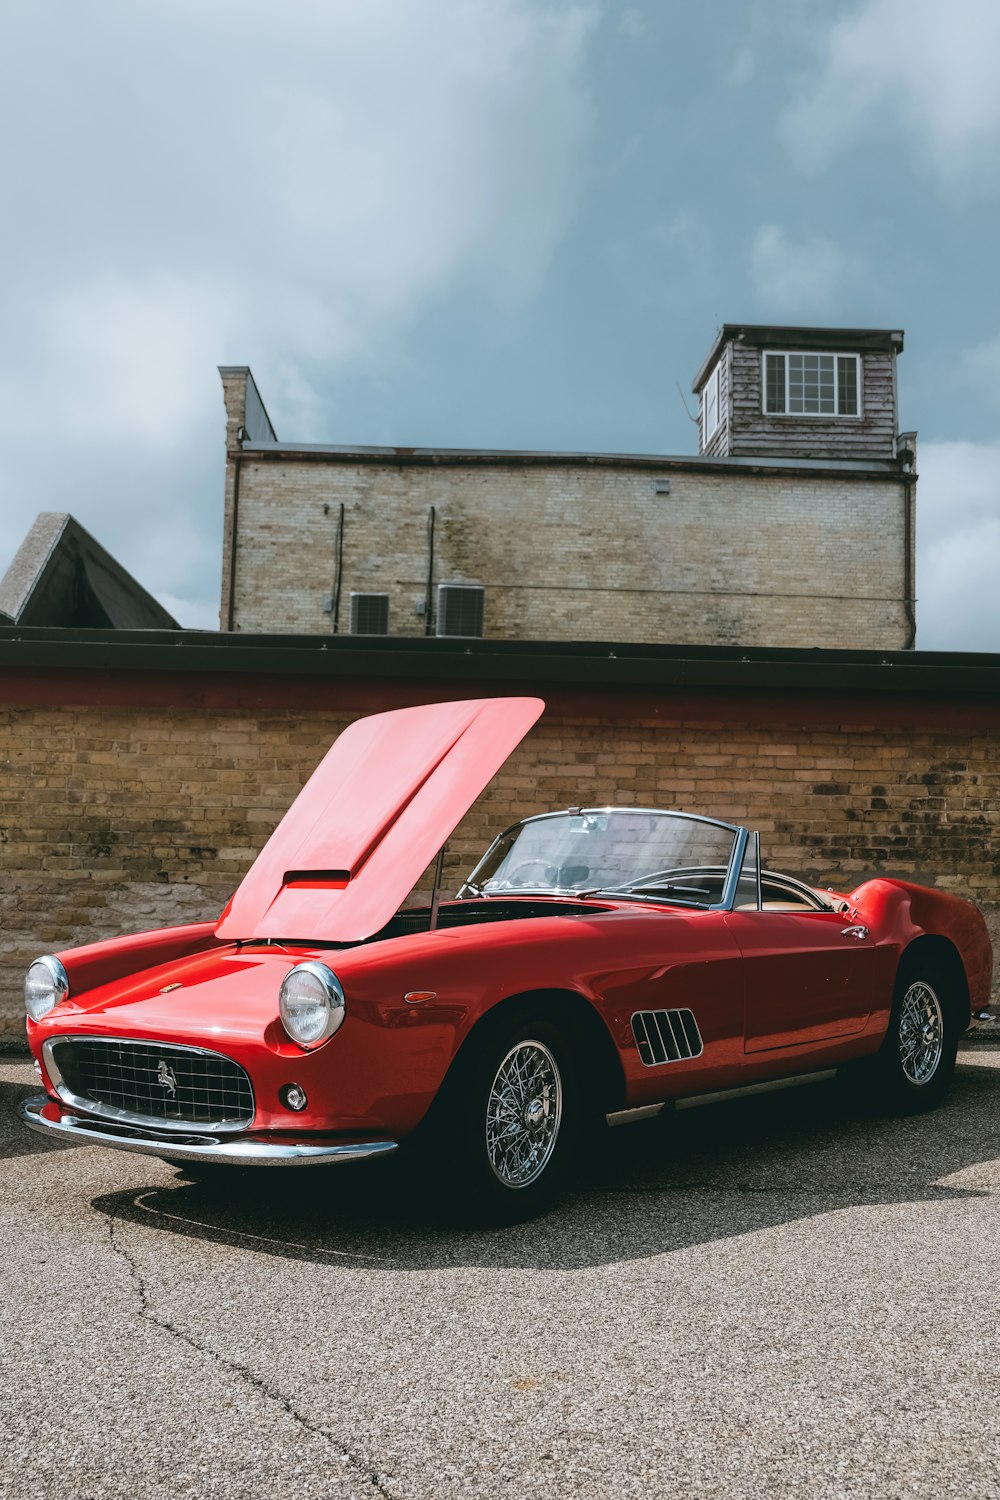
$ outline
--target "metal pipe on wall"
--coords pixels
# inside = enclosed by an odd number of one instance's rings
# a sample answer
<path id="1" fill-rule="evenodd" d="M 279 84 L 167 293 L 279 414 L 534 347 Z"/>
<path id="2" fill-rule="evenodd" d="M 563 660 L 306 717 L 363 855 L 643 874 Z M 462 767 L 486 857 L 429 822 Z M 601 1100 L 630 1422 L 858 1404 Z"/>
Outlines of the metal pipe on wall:
<path id="1" fill-rule="evenodd" d="M 339 612 L 342 588 L 343 562 L 343 550 L 345 519 L 345 505 L 342 501 L 339 508 L 338 524 L 335 553 L 336 558 L 334 583 L 332 595 L 332 633 L 339 633 Z"/>
<path id="2" fill-rule="evenodd" d="M 226 629 L 231 632 L 234 628 L 234 596 L 236 576 L 236 564 L 239 506 L 240 471 L 242 458 L 241 453 L 237 452 L 234 457 L 233 500 L 230 545 L 230 560 L 227 617 Z"/>
<path id="3" fill-rule="evenodd" d="M 912 552 L 913 544 L 913 477 L 907 474 L 904 478 L 904 606 L 909 629 L 904 649 L 911 650 L 915 648 L 916 636 L 916 625 Z"/>
<path id="4" fill-rule="evenodd" d="M 428 546 L 428 569 L 425 602 L 425 636 L 431 636 L 433 627 L 433 580 L 436 509 L 433 505 L 429 509 L 427 526 Z"/>

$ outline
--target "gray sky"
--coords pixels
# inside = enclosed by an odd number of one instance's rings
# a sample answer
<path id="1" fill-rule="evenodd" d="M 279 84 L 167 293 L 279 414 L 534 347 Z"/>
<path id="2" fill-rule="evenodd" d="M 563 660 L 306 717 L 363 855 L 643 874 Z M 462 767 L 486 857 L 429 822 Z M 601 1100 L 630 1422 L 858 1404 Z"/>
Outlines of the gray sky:
<path id="1" fill-rule="evenodd" d="M 187 625 L 217 626 L 224 451 L 219 363 L 251 364 L 279 436 L 317 441 L 693 452 L 697 442 L 680 400 L 723 320 L 904 327 L 908 342 L 900 363 L 900 425 L 919 429 L 918 646 L 1000 650 L 1000 311 L 995 290 L 1000 236 L 1000 4 L 986 0 L 721 0 L 711 5 L 509 0 L 110 0 L 8 0 L 0 74 L 4 231 L 0 245 L 0 572 L 40 509 L 69 510 Z"/>

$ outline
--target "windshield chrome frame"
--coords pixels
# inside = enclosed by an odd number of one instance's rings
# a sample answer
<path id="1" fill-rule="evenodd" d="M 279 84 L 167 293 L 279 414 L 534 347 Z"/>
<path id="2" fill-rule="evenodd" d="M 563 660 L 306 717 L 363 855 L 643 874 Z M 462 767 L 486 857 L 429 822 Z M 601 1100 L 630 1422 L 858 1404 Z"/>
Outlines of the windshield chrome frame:
<path id="1" fill-rule="evenodd" d="M 590 807 L 573 807 L 527 817 L 510 825 L 496 836 L 460 888 L 457 899 L 464 899 L 463 893 L 474 884 L 476 874 L 500 842 L 517 829 L 535 822 L 573 816 L 612 814 L 643 814 L 701 822 L 726 830 L 735 837 L 720 902 L 705 905 L 621 890 L 621 898 L 679 906 L 700 911 L 732 911 L 742 864 L 751 835 L 745 827 L 731 824 L 723 820 L 677 810 L 626 805 L 605 805 Z M 592 899 L 599 894 L 613 896 L 613 889 L 609 887 L 583 893 L 548 891 L 549 896 Z M 479 899 L 511 898 L 511 892 L 493 893 L 477 889 L 469 892 Z M 759 839 L 758 835 L 758 867 L 759 863 Z"/>

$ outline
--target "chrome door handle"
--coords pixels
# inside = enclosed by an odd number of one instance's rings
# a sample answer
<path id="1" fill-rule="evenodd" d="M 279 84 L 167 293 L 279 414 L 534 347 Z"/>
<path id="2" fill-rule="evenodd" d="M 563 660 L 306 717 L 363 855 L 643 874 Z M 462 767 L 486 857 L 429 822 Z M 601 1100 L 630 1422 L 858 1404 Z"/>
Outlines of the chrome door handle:
<path id="1" fill-rule="evenodd" d="M 859 941 L 863 941 L 867 940 L 869 933 L 869 929 L 863 925 L 853 925 L 844 928 L 841 932 L 841 936 L 849 936 L 853 937 Z"/>

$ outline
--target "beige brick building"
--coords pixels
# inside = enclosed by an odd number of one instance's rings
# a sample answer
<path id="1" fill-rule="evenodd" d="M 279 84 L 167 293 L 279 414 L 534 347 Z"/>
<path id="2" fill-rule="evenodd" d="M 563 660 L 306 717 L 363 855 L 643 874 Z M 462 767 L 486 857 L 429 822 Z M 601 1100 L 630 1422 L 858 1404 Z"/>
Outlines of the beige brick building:
<path id="1" fill-rule="evenodd" d="M 221 369 L 228 426 L 221 628 L 246 632 L 475 636 L 491 639 L 906 649 L 914 646 L 914 439 L 898 439 L 896 362 L 903 335 L 893 331 L 724 326 L 696 380 L 700 452 L 690 457 L 344 447 L 278 441 L 248 367 Z"/>

